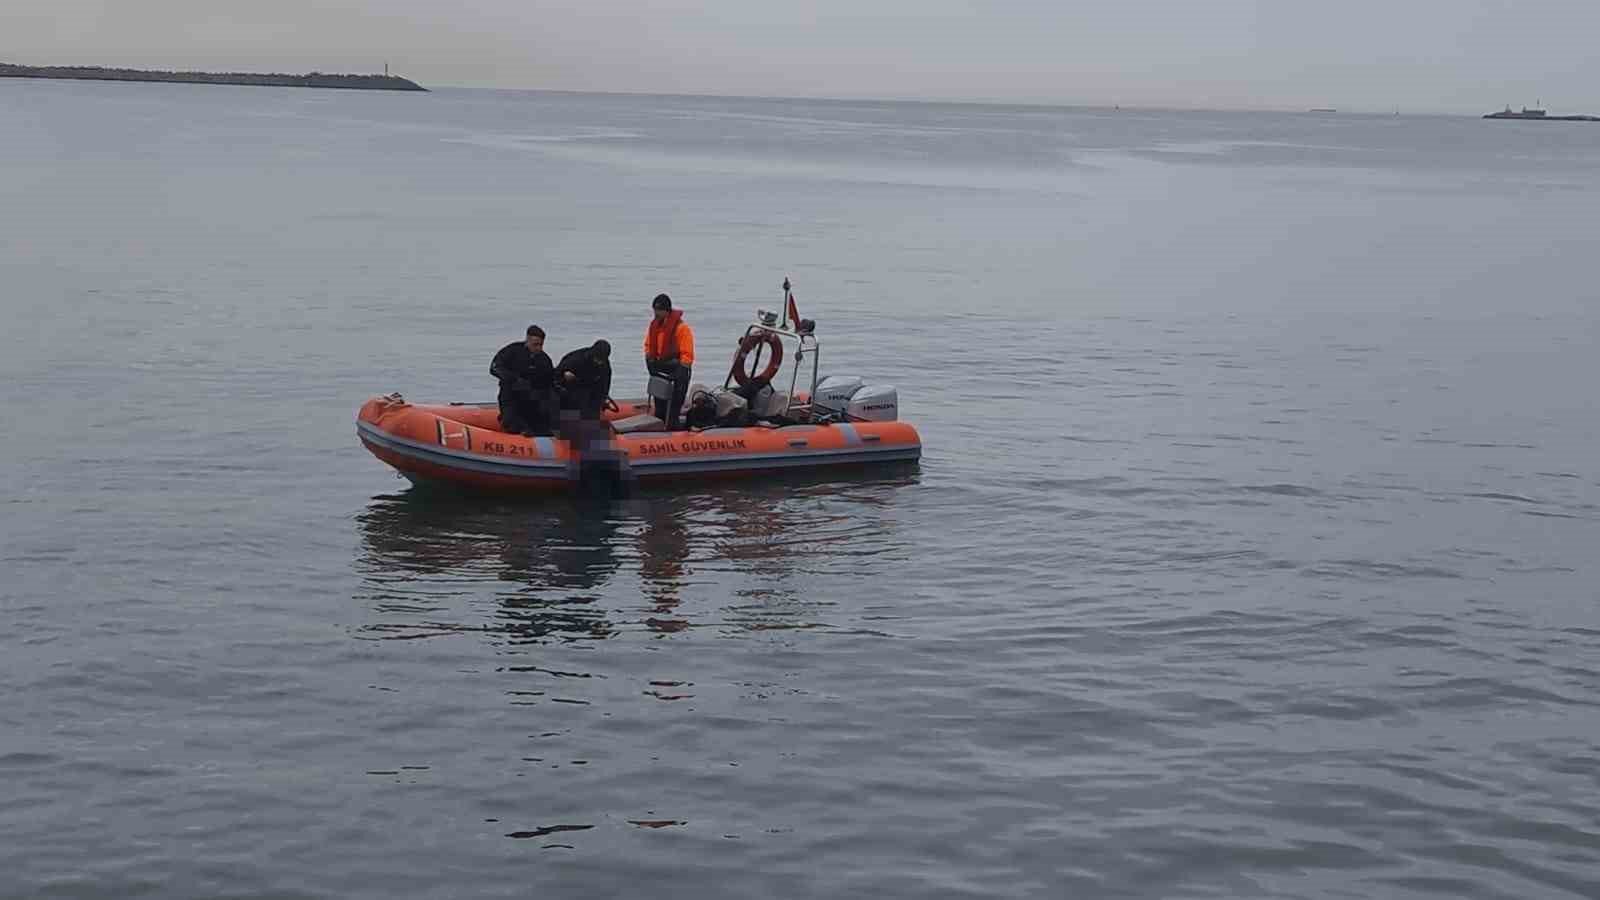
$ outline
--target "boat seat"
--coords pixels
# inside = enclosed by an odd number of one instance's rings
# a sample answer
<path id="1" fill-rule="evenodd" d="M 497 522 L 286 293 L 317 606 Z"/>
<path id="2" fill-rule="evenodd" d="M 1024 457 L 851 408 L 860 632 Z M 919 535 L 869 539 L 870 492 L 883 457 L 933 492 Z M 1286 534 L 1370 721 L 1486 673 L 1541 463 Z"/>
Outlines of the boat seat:
<path id="1" fill-rule="evenodd" d="M 666 431 L 665 423 L 656 416 L 648 414 L 639 414 L 611 421 L 611 425 L 616 434 L 621 435 L 625 434 L 649 432 L 661 432 Z"/>

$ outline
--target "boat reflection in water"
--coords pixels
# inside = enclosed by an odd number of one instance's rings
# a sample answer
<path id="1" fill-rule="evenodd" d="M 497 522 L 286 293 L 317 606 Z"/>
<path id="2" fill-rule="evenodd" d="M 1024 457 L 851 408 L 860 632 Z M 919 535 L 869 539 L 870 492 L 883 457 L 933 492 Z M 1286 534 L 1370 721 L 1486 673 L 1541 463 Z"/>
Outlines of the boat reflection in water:
<path id="1" fill-rule="evenodd" d="M 617 570 L 617 518 L 603 505 L 576 501 L 547 503 L 534 510 L 525 505 L 462 501 L 456 498 L 413 490 L 375 497 L 359 518 L 363 548 L 358 562 L 366 599 L 381 620 L 363 628 L 368 637 L 418 638 L 463 631 L 492 632 L 512 641 L 609 637 L 612 627 L 599 606 L 597 593 Z"/>
<path id="2" fill-rule="evenodd" d="M 803 580 L 832 570 L 853 571 L 863 557 L 896 550 L 900 546 L 891 512 L 899 488 L 917 482 L 914 465 L 865 476 L 794 475 L 768 483 L 734 482 L 707 490 L 650 490 L 625 500 L 565 494 L 535 501 L 499 502 L 414 489 L 375 497 L 358 517 L 362 541 L 357 565 L 373 620 L 357 629 L 363 638 L 412 639 L 470 632 L 508 643 L 605 639 L 628 629 L 671 634 L 697 624 L 748 630 L 812 626 L 807 617 L 818 604 L 799 589 Z M 704 621 L 694 623 L 683 610 L 691 594 Z"/>

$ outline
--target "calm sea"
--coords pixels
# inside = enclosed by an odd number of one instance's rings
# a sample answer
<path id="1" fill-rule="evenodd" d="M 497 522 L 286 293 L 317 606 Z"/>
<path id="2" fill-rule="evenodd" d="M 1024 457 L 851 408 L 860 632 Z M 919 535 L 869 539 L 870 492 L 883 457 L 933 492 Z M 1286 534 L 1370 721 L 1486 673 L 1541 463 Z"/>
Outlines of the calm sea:
<path id="1" fill-rule="evenodd" d="M 1449 118 L 1163 112 L 438 90 L 431 95 L 5 80 L 0 102 L 0 897 L 970 897 L 1571 898 L 1600 896 L 1600 423 L 1599 126 Z M 668 291 L 698 331 L 701 377 L 714 378 L 756 307 L 777 308 L 785 274 L 824 339 L 823 370 L 895 385 L 927 448 L 921 466 L 880 475 L 654 490 L 624 500 L 458 501 L 417 495 L 355 440 L 355 408 L 374 393 L 434 402 L 491 399 L 490 355 L 536 321 L 559 352 L 605 337 L 618 346 L 619 393 L 640 393 L 648 299 Z"/>

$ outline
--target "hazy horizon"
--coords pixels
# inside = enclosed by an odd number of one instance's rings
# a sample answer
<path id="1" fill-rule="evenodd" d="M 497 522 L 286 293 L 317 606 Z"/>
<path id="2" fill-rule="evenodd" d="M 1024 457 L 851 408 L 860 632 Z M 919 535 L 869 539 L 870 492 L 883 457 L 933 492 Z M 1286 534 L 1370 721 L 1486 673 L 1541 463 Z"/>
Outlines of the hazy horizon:
<path id="1" fill-rule="evenodd" d="M 618 93 L 870 99 L 1189 109 L 1304 109 L 1324 106 L 1352 112 L 1475 113 L 1538 102 L 1557 112 L 1600 112 L 1600 66 L 1586 38 L 1600 23 L 1600 7 L 1575 0 L 1542 0 L 1514 5 L 1494 0 L 1417 0 L 1400 8 L 1370 0 L 1353 0 L 1337 8 L 1295 0 L 1227 0 L 1205 5 L 1159 0 L 1137 0 L 1111 7 L 1085 0 L 1005 0 L 982 7 L 962 0 L 819 2 L 810 7 L 729 0 L 598 0 L 577 10 L 542 0 L 480 0 L 452 8 L 421 0 L 285 0 L 271 8 L 229 0 L 144 0 L 137 9 L 109 0 L 25 0 L 0 15 L 0 60 L 29 65 L 98 65 L 136 68 L 306 72 L 382 72 L 384 65 L 427 86 Z"/>

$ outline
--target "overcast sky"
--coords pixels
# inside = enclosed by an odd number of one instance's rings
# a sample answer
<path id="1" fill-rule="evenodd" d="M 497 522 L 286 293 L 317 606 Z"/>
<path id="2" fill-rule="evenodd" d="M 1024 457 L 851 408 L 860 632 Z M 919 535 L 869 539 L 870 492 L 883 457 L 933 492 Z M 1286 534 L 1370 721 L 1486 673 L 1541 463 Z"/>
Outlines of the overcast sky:
<path id="1" fill-rule="evenodd" d="M 1343 109 L 1474 112 L 1541 99 L 1552 111 L 1600 113 L 1600 0 L 914 0 L 205 0 L 0 0 L 0 61 L 266 71 L 373 71 L 384 65 L 428 85 L 795 96 L 876 97 L 1233 108 L 1334 106 Z"/>

